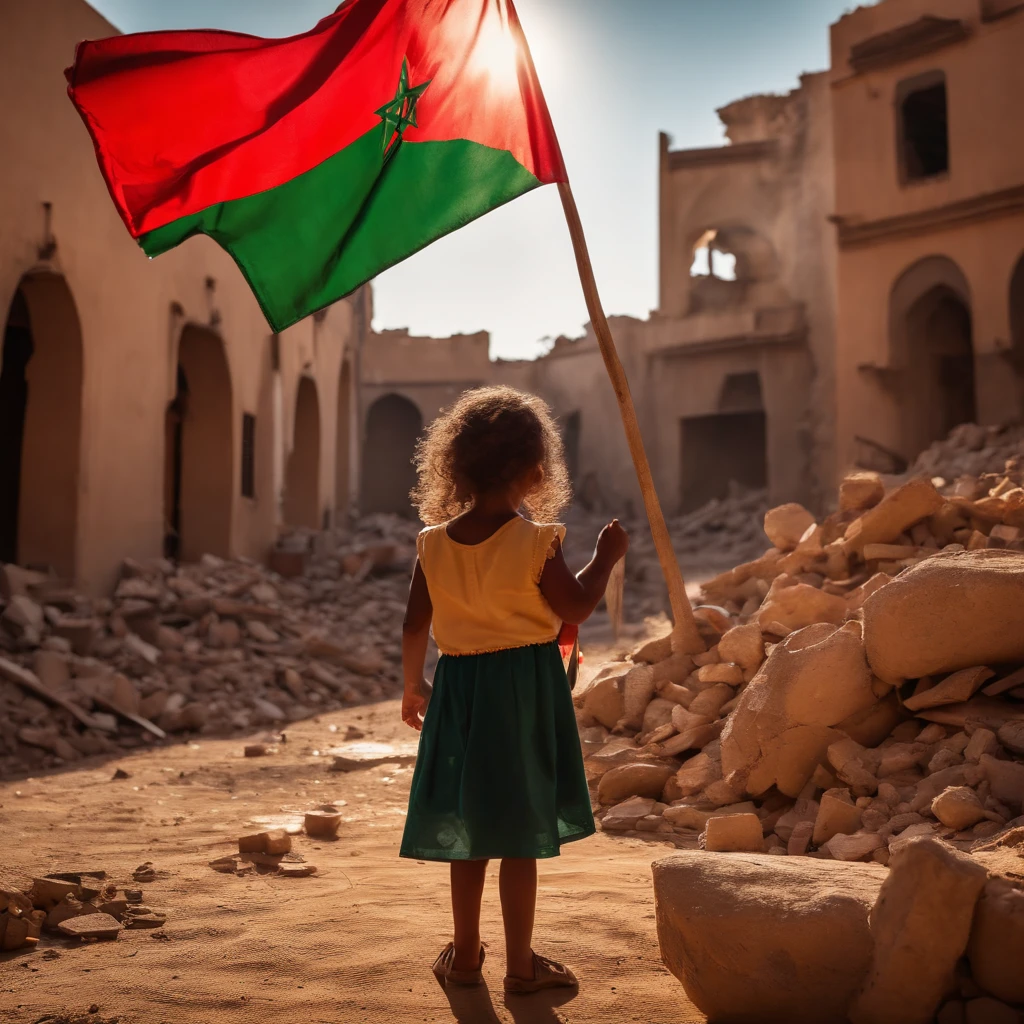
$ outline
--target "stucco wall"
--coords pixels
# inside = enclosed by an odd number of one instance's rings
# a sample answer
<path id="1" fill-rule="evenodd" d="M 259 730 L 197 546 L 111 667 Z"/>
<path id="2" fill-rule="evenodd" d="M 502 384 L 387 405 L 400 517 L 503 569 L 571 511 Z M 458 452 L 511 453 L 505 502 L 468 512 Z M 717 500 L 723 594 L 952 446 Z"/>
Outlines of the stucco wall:
<path id="1" fill-rule="evenodd" d="M 850 465 L 861 450 L 855 437 L 866 437 L 911 460 L 914 456 L 901 425 L 901 390 L 912 386 L 924 367 L 908 365 L 896 342 L 900 324 L 894 323 L 893 289 L 906 273 L 924 260 L 947 259 L 966 283 L 964 298 L 971 311 L 977 416 L 984 424 L 1005 422 L 1022 416 L 1020 385 L 1011 362 L 1010 281 L 1024 250 L 1024 149 L 1018 128 L 1024 93 L 1024 9 L 996 21 L 982 22 L 978 0 L 889 0 L 881 5 L 856 12 L 833 26 L 832 42 L 836 71 L 831 93 L 835 131 L 837 211 L 842 223 L 838 271 L 837 408 L 840 470 Z M 950 171 L 933 178 L 901 185 L 898 163 L 896 94 L 900 82 L 937 69 L 946 74 Z M 847 59 L 851 45 L 912 21 L 926 13 L 964 20 L 970 33 L 967 39 L 870 71 L 855 74 Z"/>
<path id="2" fill-rule="evenodd" d="M 1020 185 L 1024 180 L 1024 145 L 1020 140 L 1020 100 L 1024 93 L 1024 15 L 1020 12 L 995 22 L 981 23 L 978 0 L 889 0 L 877 6 L 861 10 L 833 26 L 832 41 L 835 79 L 832 98 L 835 124 L 843 126 L 835 138 L 837 172 L 836 213 L 843 217 L 872 220 L 915 212 Z M 904 186 L 899 181 L 895 111 L 897 85 L 902 81 L 939 69 L 946 75 L 950 161 L 949 175 Z M 887 66 L 855 75 L 845 61 L 850 46 L 875 34 L 913 21 L 925 13 L 964 20 L 972 33 L 966 40 Z"/>
<path id="3" fill-rule="evenodd" d="M 262 557 L 275 536 L 277 520 L 272 443 L 273 394 L 269 328 L 232 260 L 207 238 L 196 238 L 155 261 L 148 260 L 129 237 L 112 204 L 98 170 L 89 137 L 67 97 L 63 75 L 79 39 L 109 36 L 115 30 L 81 0 L 37 0 L 0 5 L 0 95 L 16 98 L 0 111 L 0 150 L 6 157 L 0 176 L 0 311 L 4 317 L 21 279 L 36 270 L 62 275 L 73 299 L 82 333 L 83 365 L 81 437 L 62 436 L 59 445 L 79 448 L 80 458 L 75 576 L 83 586 L 99 590 L 111 583 L 121 558 L 159 555 L 163 536 L 165 408 L 174 395 L 179 339 L 188 323 L 213 328 L 222 340 L 231 377 L 232 553 Z M 330 316 L 317 334 L 308 320 L 282 337 L 281 384 L 285 406 L 293 405 L 300 367 L 308 362 L 318 383 L 324 427 L 321 460 L 325 496 L 333 494 L 334 412 L 342 352 L 352 326 L 341 316 Z M 239 485 L 242 411 L 257 415 L 256 499 L 242 499 Z M 45 240 L 43 203 L 50 203 L 56 250 L 50 259 L 39 258 Z"/>

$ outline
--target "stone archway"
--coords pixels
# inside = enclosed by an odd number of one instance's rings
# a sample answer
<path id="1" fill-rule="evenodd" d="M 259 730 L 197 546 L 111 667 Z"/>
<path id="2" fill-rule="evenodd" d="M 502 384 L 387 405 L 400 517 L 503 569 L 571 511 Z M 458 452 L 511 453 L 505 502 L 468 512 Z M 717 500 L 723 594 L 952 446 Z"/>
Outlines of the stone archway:
<path id="1" fill-rule="evenodd" d="M 893 366 L 898 372 L 894 381 L 894 398 L 897 403 L 901 427 L 900 453 L 910 461 L 932 442 L 946 436 L 954 426 L 976 420 L 976 392 L 970 297 L 966 279 L 956 264 L 944 257 L 929 257 L 907 270 L 893 288 L 890 306 Z"/>
<path id="2" fill-rule="evenodd" d="M 175 396 L 168 407 L 165 425 L 165 554 L 189 563 L 199 560 L 205 553 L 226 557 L 230 554 L 233 499 L 233 474 L 232 388 L 230 372 L 222 339 L 208 328 L 191 325 L 185 327 L 179 345 Z"/>
<path id="3" fill-rule="evenodd" d="M 287 525 L 312 529 L 321 529 L 319 476 L 320 470 L 320 417 L 318 396 L 314 380 L 304 376 L 300 380 L 297 392 L 292 446 L 287 465 L 285 481 L 284 518 Z"/>
<path id="4" fill-rule="evenodd" d="M 337 402 L 336 453 L 335 464 L 335 524 L 339 525 L 347 522 L 350 513 L 352 500 L 351 495 L 352 393 L 352 374 L 351 363 L 347 360 L 343 363 L 339 379 Z"/>
<path id="5" fill-rule="evenodd" d="M 388 394 L 376 400 L 368 410 L 362 463 L 361 510 L 364 514 L 375 513 L 394 513 L 412 517 L 413 511 L 409 495 L 416 482 L 416 474 L 413 462 L 416 442 L 423 427 L 423 419 L 419 410 L 411 401 L 397 394 Z"/>
<path id="6" fill-rule="evenodd" d="M 0 561 L 13 561 L 32 566 L 49 567 L 66 578 L 75 578 L 76 568 L 84 347 L 75 303 L 64 277 L 43 272 L 22 278 L 5 321 L 0 379 Z"/>
<path id="7" fill-rule="evenodd" d="M 1015 373 L 1018 398 L 1018 415 L 1024 421 L 1024 255 L 1018 262 L 1011 279 L 1009 295 L 1009 306 L 1012 344 L 1011 359 Z"/>

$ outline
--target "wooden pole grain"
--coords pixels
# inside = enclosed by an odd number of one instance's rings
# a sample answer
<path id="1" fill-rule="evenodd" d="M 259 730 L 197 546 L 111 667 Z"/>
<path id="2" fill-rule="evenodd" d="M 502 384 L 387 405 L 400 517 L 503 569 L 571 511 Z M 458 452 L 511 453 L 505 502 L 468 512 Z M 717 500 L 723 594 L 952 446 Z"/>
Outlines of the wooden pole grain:
<path id="1" fill-rule="evenodd" d="M 599 346 L 618 404 L 630 452 L 637 476 L 658 559 L 666 582 L 674 624 L 672 646 L 675 653 L 697 654 L 705 650 L 705 644 L 699 634 L 650 469 L 626 375 L 615 346 L 601 302 L 581 220 L 570 185 L 566 182 L 558 184 L 589 314 Z"/>

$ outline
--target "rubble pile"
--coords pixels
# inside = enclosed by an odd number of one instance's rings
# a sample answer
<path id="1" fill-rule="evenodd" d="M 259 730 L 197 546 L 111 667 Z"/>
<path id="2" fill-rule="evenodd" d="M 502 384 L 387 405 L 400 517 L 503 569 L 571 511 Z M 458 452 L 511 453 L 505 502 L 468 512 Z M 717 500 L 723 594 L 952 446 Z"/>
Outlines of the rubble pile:
<path id="1" fill-rule="evenodd" d="M 394 696 L 400 692 L 400 629 L 415 546 L 416 525 L 395 517 L 377 516 L 363 520 L 353 535 L 298 534 L 285 538 L 270 560 L 277 573 L 253 561 L 204 557 L 198 564 L 177 566 L 163 560 L 127 561 L 111 598 L 89 599 L 49 575 L 9 565 L 0 565 L 0 776 L 55 767 L 89 755 L 120 752 L 179 733 L 221 735 L 280 725 L 340 706 Z"/>
<path id="2" fill-rule="evenodd" d="M 160 928 L 166 923 L 166 915 L 145 906 L 143 889 L 129 887 L 121 889 L 108 879 L 104 870 L 76 873 L 61 873 L 34 878 L 28 887 L 0 887 L 0 951 L 6 952 L 38 945 L 43 931 L 67 938 L 86 940 L 115 940 L 123 929 Z M 134 874 L 137 881 L 141 876 L 141 869 Z"/>
<path id="3" fill-rule="evenodd" d="M 910 471 L 911 476 L 924 475 L 933 478 L 941 478 L 940 489 L 955 488 L 958 481 L 964 478 L 963 485 L 969 493 L 973 480 L 986 474 L 999 474 L 1009 460 L 1024 459 L 1024 425 L 1019 424 L 999 427 L 984 427 L 970 423 L 955 427 L 946 439 L 935 443 L 919 455 Z"/>
<path id="4" fill-rule="evenodd" d="M 626 662 L 606 664 L 575 697 L 588 770 L 603 829 L 698 836 L 705 849 L 812 855 L 840 860 L 886 862 L 900 844 L 915 835 L 937 835 L 967 846 L 995 834 L 1024 812 L 1024 474 L 1014 463 L 1003 476 L 982 478 L 984 497 L 943 496 L 923 477 L 886 493 L 876 474 L 858 474 L 843 481 L 839 510 L 819 524 L 803 507 L 788 504 L 767 513 L 764 530 L 776 545 L 761 557 L 710 580 L 702 588 L 709 604 L 696 612 L 708 650 L 695 655 L 672 652 L 669 637 L 646 643 Z"/>
<path id="5" fill-rule="evenodd" d="M 999 472 L 959 478 L 944 494 L 929 477 L 915 477 L 888 490 L 875 473 L 854 474 L 841 484 L 838 510 L 819 522 L 799 504 L 769 510 L 763 526 L 773 545 L 766 553 L 703 584 L 705 604 L 694 611 L 706 649 L 696 654 L 673 651 L 670 635 L 643 644 L 628 660 L 604 665 L 574 697 L 597 816 L 604 831 L 656 837 L 703 851 L 671 857 L 654 870 L 664 960 L 710 1020 L 867 1021 L 947 1021 L 1016 1021 L 1024 1003 L 1019 957 L 1024 950 L 1024 461 L 1013 458 Z"/>

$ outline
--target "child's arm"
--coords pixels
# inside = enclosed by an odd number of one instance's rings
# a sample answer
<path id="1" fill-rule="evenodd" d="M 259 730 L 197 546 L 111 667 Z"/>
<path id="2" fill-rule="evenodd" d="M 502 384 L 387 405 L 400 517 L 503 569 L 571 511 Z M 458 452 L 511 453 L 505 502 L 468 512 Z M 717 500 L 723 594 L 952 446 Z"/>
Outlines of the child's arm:
<path id="1" fill-rule="evenodd" d="M 628 535 L 616 519 L 601 531 L 593 559 L 577 576 L 573 576 L 565 561 L 561 546 L 557 545 L 554 556 L 547 561 L 540 582 L 541 593 L 553 611 L 566 623 L 577 625 L 589 618 L 605 593 L 612 568 L 626 553 L 629 543 Z"/>
<path id="2" fill-rule="evenodd" d="M 422 690 L 423 675 L 433 609 L 425 577 L 417 559 L 410 588 L 406 613 L 403 625 L 402 659 L 404 682 L 404 690 L 402 706 L 402 718 L 405 723 L 416 730 L 421 730 L 425 700 Z"/>

